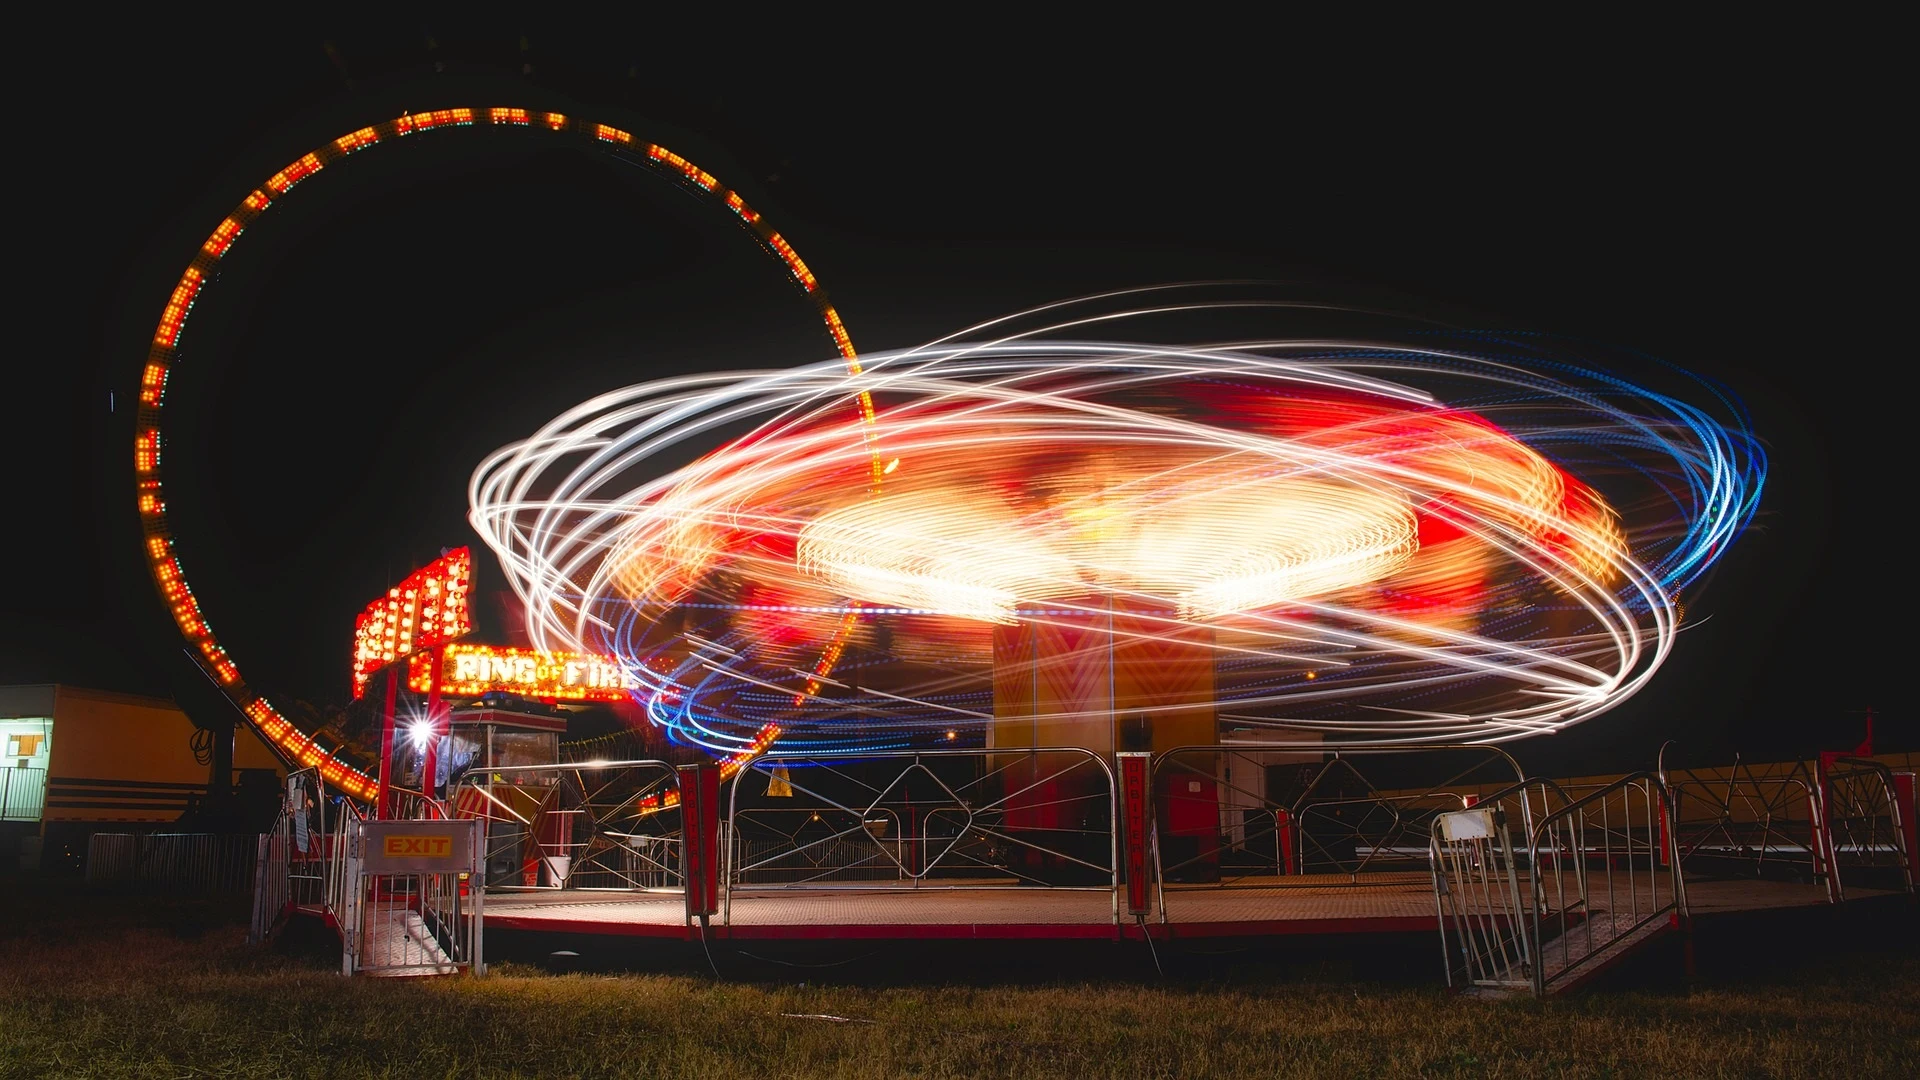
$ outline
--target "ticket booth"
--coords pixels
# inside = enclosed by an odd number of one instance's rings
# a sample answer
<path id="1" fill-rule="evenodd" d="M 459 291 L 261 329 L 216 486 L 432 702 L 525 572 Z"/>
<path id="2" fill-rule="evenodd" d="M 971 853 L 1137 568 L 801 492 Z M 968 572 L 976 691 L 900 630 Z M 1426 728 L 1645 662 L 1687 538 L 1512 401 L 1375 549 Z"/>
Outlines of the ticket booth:
<path id="1" fill-rule="evenodd" d="M 489 887 L 563 885 L 569 868 L 555 862 L 566 858 L 553 853 L 567 850 L 568 815 L 557 809 L 558 774 L 552 771 L 521 771 L 523 767 L 555 764 L 558 760 L 558 742 L 566 727 L 566 717 L 522 712 L 494 707 L 454 709 L 446 751 L 455 816 L 486 820 L 485 882 Z"/>
<path id="2" fill-rule="evenodd" d="M 451 775 L 456 781 L 468 770 L 555 764 L 558 760 L 558 743 L 567 726 L 566 717 L 515 711 L 493 707 L 455 708 L 451 715 L 450 757 L 455 764 Z"/>

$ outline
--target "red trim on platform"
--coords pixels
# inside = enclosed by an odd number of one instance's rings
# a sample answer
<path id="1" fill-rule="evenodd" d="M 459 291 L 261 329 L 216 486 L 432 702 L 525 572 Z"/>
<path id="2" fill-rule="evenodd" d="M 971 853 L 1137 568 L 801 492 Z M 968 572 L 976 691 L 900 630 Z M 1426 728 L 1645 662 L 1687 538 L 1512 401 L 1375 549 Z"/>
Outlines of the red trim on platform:
<path id="1" fill-rule="evenodd" d="M 1147 930 L 1156 940 L 1227 937 L 1274 937 L 1308 935 L 1356 935 L 1394 933 L 1438 933 L 1439 917 L 1422 915 L 1315 919 L 1259 920 L 1227 922 L 1147 923 Z M 1137 940 L 1142 937 L 1139 926 L 1127 926 L 1123 928 L 1126 938 Z"/>
<path id="2" fill-rule="evenodd" d="M 601 922 L 542 917 L 507 915 L 497 915 L 489 913 L 483 917 L 487 929 L 576 934 L 621 937 L 654 937 L 678 939 L 691 939 L 696 936 L 690 926 L 684 923 Z"/>
<path id="3" fill-rule="evenodd" d="M 1119 926 L 1104 921 L 1097 923 L 820 924 L 758 924 L 709 927 L 714 939 L 815 941 L 822 940 L 1039 940 L 1142 939 L 1141 926 L 1130 923 Z M 1305 934 L 1342 935 L 1437 932 L 1437 919 L 1431 915 L 1362 918 L 1270 920 L 1173 924 L 1147 923 L 1147 930 L 1155 939 L 1190 938 L 1293 936 Z M 575 920 L 549 917 L 487 914 L 488 929 L 628 937 L 691 939 L 697 935 L 685 924 Z"/>

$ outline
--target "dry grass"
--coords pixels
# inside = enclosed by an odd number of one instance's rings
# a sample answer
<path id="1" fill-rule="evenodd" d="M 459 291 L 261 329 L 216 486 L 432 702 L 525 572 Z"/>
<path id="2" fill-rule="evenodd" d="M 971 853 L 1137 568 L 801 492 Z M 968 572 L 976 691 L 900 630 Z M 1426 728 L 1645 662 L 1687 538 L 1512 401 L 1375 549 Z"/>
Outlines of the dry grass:
<path id="1" fill-rule="evenodd" d="M 237 911 L 189 903 L 155 904 L 129 916 L 130 904 L 0 880 L 0 1076 L 462 1077 L 479 1076 L 844 1077 L 1563 1076 L 1892 1076 L 1909 1074 L 1920 1059 L 1920 959 L 1911 947 L 1856 951 L 1731 984 L 1701 983 L 1689 990 L 1597 993 L 1548 1003 L 1454 1001 L 1437 989 L 1282 976 L 1252 983 L 1067 983 L 1033 986 L 739 984 L 679 975 L 557 975 L 510 965 L 483 979 L 343 980 L 316 957 L 247 948 Z M 865 1023 L 792 1018 L 789 1013 L 837 1015 Z M 1819 954 L 1800 942 L 1794 955 Z"/>

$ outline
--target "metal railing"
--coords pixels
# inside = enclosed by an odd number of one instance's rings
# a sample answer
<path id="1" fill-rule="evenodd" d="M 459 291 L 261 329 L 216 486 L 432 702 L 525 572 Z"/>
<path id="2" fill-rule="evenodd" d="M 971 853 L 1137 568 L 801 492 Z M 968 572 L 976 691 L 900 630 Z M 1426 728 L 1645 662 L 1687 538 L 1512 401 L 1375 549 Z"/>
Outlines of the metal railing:
<path id="1" fill-rule="evenodd" d="M 257 837 L 252 912 L 248 942 L 255 945 L 265 941 L 291 911 L 301 907 L 320 912 L 327 900 L 328 839 L 325 827 L 327 802 L 323 782 L 316 769 L 309 768 L 289 772 L 283 781 L 281 806 L 270 831 Z"/>
<path id="2" fill-rule="evenodd" d="M 1786 775 L 1765 775 L 1738 763 L 1723 776 L 1701 775 L 1693 770 L 1671 770 L 1663 778 L 1672 804 L 1676 854 L 1684 871 L 1699 877 L 1725 877 L 1790 881 L 1816 885 L 1826 876 L 1825 831 L 1817 785 L 1801 766 Z"/>
<path id="3" fill-rule="evenodd" d="M 354 928 L 358 925 L 355 919 L 354 905 L 359 883 L 359 869 L 352 850 L 354 841 L 366 819 L 359 807 L 352 802 L 342 802 L 334 830 L 320 851 L 321 857 L 313 861 L 318 869 L 322 888 L 322 911 L 342 935 L 344 947 L 350 952 L 353 947 Z"/>
<path id="4" fill-rule="evenodd" d="M 244 892 L 253 882 L 258 839 L 252 835 L 193 833 L 155 833 L 135 834 L 95 833 L 89 836 L 85 878 L 88 884 L 130 888 L 135 890 L 206 895 Z"/>
<path id="5" fill-rule="evenodd" d="M 281 811 L 272 832 L 257 837 L 251 941 L 262 942 L 286 914 L 299 909 L 323 916 L 341 934 L 343 974 L 399 975 L 442 974 L 466 970 L 483 973 L 483 891 L 464 873 L 373 873 L 366 870 L 367 819 L 355 802 L 331 799 L 317 770 L 303 769 L 288 774 Z M 419 792 L 394 789 L 388 802 L 396 820 L 447 821 L 446 808 Z"/>
<path id="6" fill-rule="evenodd" d="M 389 789 L 389 817 L 404 820 L 447 820 L 450 816 L 445 806 L 439 801 L 421 792 L 407 788 L 393 787 Z"/>
<path id="7" fill-rule="evenodd" d="M 1849 875 L 1857 888 L 1877 887 L 1915 892 L 1915 873 L 1905 839 L 1903 810 L 1891 769 L 1881 763 L 1861 758 L 1841 757 L 1823 772 L 1824 803 L 1835 900 L 1842 900 Z"/>
<path id="8" fill-rule="evenodd" d="M 1117 805 L 1112 767 L 1103 756 L 1077 747 L 875 752 L 862 754 L 776 753 L 756 759 L 734 778 L 725 823 L 722 918 L 728 919 L 734 890 L 844 887 L 849 882 L 889 881 L 901 888 L 973 889 L 1042 886 L 1109 891 L 1118 921 Z"/>
<path id="9" fill-rule="evenodd" d="M 46 787 L 46 769 L 33 767 L 23 768 L 0 768 L 0 821 L 39 821 L 43 815 Z"/>
<path id="10" fill-rule="evenodd" d="M 1193 889 L 1318 887 L 1390 880 L 1382 875 L 1406 874 L 1411 882 L 1429 880 L 1429 847 L 1434 823 L 1441 814 L 1466 808 L 1476 788 L 1524 779 L 1516 760 L 1499 747 L 1437 745 L 1236 743 L 1173 748 L 1154 757 L 1153 794 L 1156 817 L 1153 851 L 1155 901 L 1163 923 L 1175 921 L 1167 895 Z M 1360 767 L 1363 761 L 1390 755 L 1445 751 L 1457 762 L 1439 782 L 1411 789 L 1384 790 Z M 1323 761 L 1307 763 L 1298 785 L 1273 789 L 1263 773 L 1256 782 L 1246 775 L 1251 768 L 1265 769 L 1263 755 L 1324 755 Z M 1519 820 L 1530 824 L 1535 810 L 1523 801 Z"/>
<path id="11" fill-rule="evenodd" d="M 1530 990 L 1535 956 L 1533 937 L 1526 929 L 1532 906 L 1531 898 L 1523 896 L 1504 792 L 1472 807 L 1439 815 L 1430 834 L 1429 852 L 1447 985 Z M 1526 784 L 1515 789 L 1524 804 Z"/>
<path id="12" fill-rule="evenodd" d="M 676 768 L 658 759 L 508 767 L 467 774 L 456 784 L 448 801 L 456 818 L 478 818 L 484 822 L 485 887 L 506 890 L 675 890 L 681 888 L 682 819 Z"/>
<path id="13" fill-rule="evenodd" d="M 1652 927 L 1681 924 L 1686 916 L 1684 879 L 1673 845 L 1670 798 L 1655 773 L 1633 773 L 1544 816 L 1534 827 L 1528 851 L 1536 902 L 1532 927 L 1534 950 L 1538 960 L 1533 972 L 1534 992 L 1543 996 L 1552 985 L 1610 960 L 1615 947 L 1644 936 Z"/>
<path id="14" fill-rule="evenodd" d="M 1537 996 L 1611 961 L 1633 943 L 1686 920 L 1685 886 L 1675 841 L 1670 797 L 1657 774 L 1645 772 L 1629 775 L 1575 798 L 1547 781 L 1531 780 L 1485 797 L 1471 809 L 1445 815 L 1429 848 L 1448 984 L 1530 991 Z M 1510 830 L 1529 805 L 1550 802 L 1529 829 L 1523 828 L 1524 848 L 1515 843 Z"/>

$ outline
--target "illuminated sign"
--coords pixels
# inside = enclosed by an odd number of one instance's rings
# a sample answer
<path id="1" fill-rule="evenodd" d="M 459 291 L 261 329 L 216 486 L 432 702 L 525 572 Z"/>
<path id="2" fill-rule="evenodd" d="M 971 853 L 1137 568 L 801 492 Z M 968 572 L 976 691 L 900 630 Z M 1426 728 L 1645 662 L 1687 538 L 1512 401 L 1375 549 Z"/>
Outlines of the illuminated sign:
<path id="1" fill-rule="evenodd" d="M 349 853 L 362 859 L 362 868 L 369 873 L 475 873 L 484 850 L 481 835 L 482 822 L 476 819 L 450 821 L 374 820 L 361 822 L 348 836 Z"/>
<path id="2" fill-rule="evenodd" d="M 453 550 L 421 568 L 390 589 L 387 595 L 371 603 L 356 619 L 353 677 L 353 697 L 361 698 L 371 677 L 386 665 L 419 651 L 438 647 L 469 632 L 472 627 L 469 597 L 472 578 L 471 552 L 466 546 Z"/>
<path id="3" fill-rule="evenodd" d="M 383 838 L 383 854 L 389 858 L 423 857 L 430 858 L 448 858 L 453 852 L 453 838 L 452 834 L 418 835 L 389 834 Z"/>
<path id="4" fill-rule="evenodd" d="M 455 644 L 442 649 L 441 692 L 461 696 L 474 696 L 498 690 L 537 699 L 614 701 L 625 700 L 640 683 L 612 657 L 595 654 L 543 651 L 506 647 Z M 423 693 L 431 688 L 430 657 L 416 653 L 409 664 L 409 688 Z"/>

